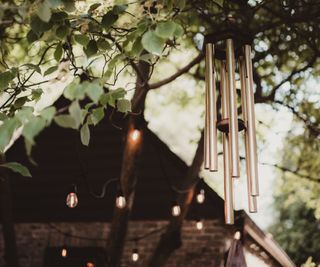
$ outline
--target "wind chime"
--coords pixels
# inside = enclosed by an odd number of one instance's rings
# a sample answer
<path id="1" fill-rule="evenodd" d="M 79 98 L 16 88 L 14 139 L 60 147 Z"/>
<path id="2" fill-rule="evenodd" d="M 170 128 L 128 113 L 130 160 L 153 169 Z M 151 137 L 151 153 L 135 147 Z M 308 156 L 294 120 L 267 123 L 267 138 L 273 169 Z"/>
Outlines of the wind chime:
<path id="1" fill-rule="evenodd" d="M 205 65 L 206 69 L 205 76 L 206 86 L 205 107 L 205 163 L 205 168 L 213 172 L 218 170 L 218 157 L 217 146 L 218 130 L 222 132 L 224 173 L 225 222 L 228 224 L 234 224 L 233 191 L 233 180 L 240 177 L 239 136 L 240 131 L 244 130 L 244 137 L 247 181 L 249 212 L 257 212 L 257 196 L 259 195 L 258 174 L 258 167 L 256 138 L 254 104 L 253 81 L 251 54 L 251 47 L 246 39 L 237 37 L 233 34 L 226 34 L 223 40 L 216 40 L 217 35 L 208 35 L 205 39 Z M 216 63 L 219 63 L 220 75 L 220 90 L 221 102 L 217 102 L 216 86 L 217 82 Z M 239 105 L 236 84 L 236 69 L 239 70 L 241 89 L 241 99 Z M 238 110 L 241 106 L 242 118 L 238 118 Z M 218 116 L 220 103 L 221 103 L 221 117 Z"/>

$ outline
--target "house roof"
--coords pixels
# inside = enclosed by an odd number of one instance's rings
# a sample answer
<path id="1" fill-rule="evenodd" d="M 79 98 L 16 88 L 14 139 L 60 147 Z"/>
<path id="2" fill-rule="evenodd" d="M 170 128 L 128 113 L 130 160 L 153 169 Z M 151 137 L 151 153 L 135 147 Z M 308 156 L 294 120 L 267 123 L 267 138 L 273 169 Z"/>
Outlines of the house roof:
<path id="1" fill-rule="evenodd" d="M 116 179 L 120 176 L 124 136 L 123 131 L 111 126 L 110 120 L 106 119 L 91 130 L 91 138 L 89 147 L 83 146 L 80 142 L 79 134 L 76 130 L 61 128 L 54 124 L 44 130 L 37 138 L 31 158 L 38 164 L 34 166 L 26 156 L 24 143 L 22 138 L 18 139 L 14 145 L 7 151 L 6 156 L 8 162 L 15 161 L 22 163 L 30 169 L 33 177 L 28 179 L 15 173 L 9 172 L 13 201 L 13 216 L 15 222 L 61 222 L 110 221 L 112 217 L 117 189 Z M 135 199 L 131 217 L 132 220 L 168 220 L 171 215 L 171 206 L 177 192 L 173 188 L 184 191 L 181 184 L 189 167 L 176 155 L 151 131 L 145 126 L 141 154 L 137 167 L 138 181 L 136 187 Z M 237 214 L 242 218 L 243 230 L 246 234 L 250 238 L 282 266 L 290 267 L 294 265 L 288 256 L 273 240 L 269 240 L 266 236 L 243 210 Z M 206 199 L 200 210 L 195 201 L 191 205 L 187 219 L 195 219 L 199 217 L 206 219 L 222 219 L 224 210 L 223 201 L 203 180 L 197 184 L 206 191 Z M 66 196 L 72 184 L 77 184 L 79 203 L 76 208 L 71 209 L 66 206 Z M 102 199 L 92 196 L 101 194 L 103 186 L 107 185 L 105 195 Z"/>

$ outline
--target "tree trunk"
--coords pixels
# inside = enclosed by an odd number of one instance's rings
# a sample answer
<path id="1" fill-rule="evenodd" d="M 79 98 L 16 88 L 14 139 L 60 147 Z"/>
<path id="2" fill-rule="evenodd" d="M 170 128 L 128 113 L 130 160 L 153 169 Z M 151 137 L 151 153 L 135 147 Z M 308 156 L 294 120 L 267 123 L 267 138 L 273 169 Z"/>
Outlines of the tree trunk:
<path id="1" fill-rule="evenodd" d="M 110 232 L 107 244 L 108 253 L 107 258 L 108 266 L 112 267 L 116 267 L 120 266 L 123 249 L 127 232 L 127 228 L 134 199 L 135 190 L 135 186 L 137 182 L 137 178 L 135 172 L 137 163 L 140 153 L 143 136 L 143 128 L 140 129 L 138 123 L 141 122 L 143 114 L 145 98 L 148 90 L 148 79 L 150 67 L 148 63 L 140 61 L 138 65 L 139 73 L 136 84 L 136 88 L 134 96 L 132 100 L 132 105 L 133 111 L 141 114 L 138 116 L 131 115 L 128 121 L 126 140 L 124 149 L 120 179 L 121 188 L 126 200 L 126 207 L 122 209 L 115 207 L 114 213 L 111 224 Z M 140 134 L 135 138 L 133 138 L 132 134 L 135 129 L 139 129 Z"/>

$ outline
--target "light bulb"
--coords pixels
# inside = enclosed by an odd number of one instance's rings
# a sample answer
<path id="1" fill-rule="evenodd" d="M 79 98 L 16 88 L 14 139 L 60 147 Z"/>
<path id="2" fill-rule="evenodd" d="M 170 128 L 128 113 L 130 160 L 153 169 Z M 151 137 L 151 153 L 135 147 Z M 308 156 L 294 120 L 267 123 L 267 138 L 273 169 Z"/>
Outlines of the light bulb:
<path id="1" fill-rule="evenodd" d="M 132 260 L 133 262 L 137 262 L 139 260 L 139 256 L 138 249 L 133 249 L 132 256 Z"/>
<path id="2" fill-rule="evenodd" d="M 125 207 L 126 205 L 126 201 L 125 197 L 121 194 L 119 194 L 116 199 L 116 207 L 121 209 Z"/>
<path id="3" fill-rule="evenodd" d="M 64 258 L 66 258 L 68 253 L 67 254 L 67 249 L 66 248 L 62 248 L 61 252 L 61 256 Z"/>
<path id="4" fill-rule="evenodd" d="M 91 262 L 87 262 L 86 266 L 89 267 L 95 267 L 95 264 Z"/>
<path id="5" fill-rule="evenodd" d="M 136 129 L 131 132 L 131 137 L 132 141 L 137 141 L 140 136 L 140 131 Z"/>
<path id="6" fill-rule="evenodd" d="M 234 239 L 239 240 L 240 240 L 241 236 L 241 235 L 240 231 L 236 231 L 236 233 L 234 235 Z"/>
<path id="7" fill-rule="evenodd" d="M 179 205 L 178 204 L 174 204 L 172 207 L 172 216 L 176 217 L 180 215 L 181 211 L 181 209 Z"/>
<path id="8" fill-rule="evenodd" d="M 75 208 L 77 206 L 78 202 L 78 198 L 76 193 L 74 192 L 70 192 L 67 196 L 66 201 L 66 205 L 70 208 Z"/>
<path id="9" fill-rule="evenodd" d="M 204 202 L 205 198 L 205 193 L 204 189 L 201 189 L 197 195 L 196 198 L 198 203 L 201 204 Z"/>
<path id="10" fill-rule="evenodd" d="M 198 230 L 202 230 L 203 228 L 203 221 L 199 219 L 199 220 L 196 221 L 196 227 Z"/>

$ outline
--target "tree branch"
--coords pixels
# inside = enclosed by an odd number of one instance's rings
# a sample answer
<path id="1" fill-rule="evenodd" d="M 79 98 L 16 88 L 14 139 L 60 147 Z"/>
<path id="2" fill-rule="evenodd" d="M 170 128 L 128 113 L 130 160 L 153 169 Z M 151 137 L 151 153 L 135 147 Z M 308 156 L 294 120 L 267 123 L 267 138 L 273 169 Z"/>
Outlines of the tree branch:
<path id="1" fill-rule="evenodd" d="M 203 53 L 201 53 L 188 64 L 184 67 L 177 71 L 176 73 L 169 77 L 160 81 L 149 85 L 149 89 L 155 89 L 160 87 L 171 82 L 183 74 L 187 73 L 191 68 L 197 64 L 202 60 L 204 56 Z"/>

